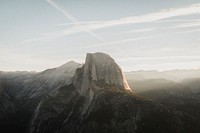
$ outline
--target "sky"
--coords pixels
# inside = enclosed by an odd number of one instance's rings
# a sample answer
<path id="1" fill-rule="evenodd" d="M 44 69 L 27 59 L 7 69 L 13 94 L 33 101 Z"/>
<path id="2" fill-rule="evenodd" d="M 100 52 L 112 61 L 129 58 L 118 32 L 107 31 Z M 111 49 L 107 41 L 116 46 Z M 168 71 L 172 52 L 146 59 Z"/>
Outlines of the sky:
<path id="1" fill-rule="evenodd" d="M 111 0 L 0 0 L 0 71 L 40 71 L 59 66 L 71 60 L 82 63 L 84 63 L 86 53 L 103 52 L 112 56 L 124 71 L 147 70 L 157 70 L 161 71 L 175 69 L 200 69 L 200 0 Z"/>

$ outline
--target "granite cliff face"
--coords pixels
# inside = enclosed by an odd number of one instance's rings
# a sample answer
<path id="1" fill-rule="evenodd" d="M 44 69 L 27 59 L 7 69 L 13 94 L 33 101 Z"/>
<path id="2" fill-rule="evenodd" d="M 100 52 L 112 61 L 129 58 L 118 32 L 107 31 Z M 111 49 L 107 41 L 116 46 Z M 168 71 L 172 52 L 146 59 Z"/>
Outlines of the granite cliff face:
<path id="1" fill-rule="evenodd" d="M 188 115 L 175 111 L 164 106 L 141 97 L 132 92 L 131 91 L 121 69 L 114 60 L 109 55 L 102 53 L 95 53 L 93 54 L 87 54 L 85 64 L 83 65 L 74 62 L 70 62 L 57 68 L 49 69 L 41 73 L 27 74 L 0 74 L 1 91 L 0 102 L 0 131 L 3 133 L 11 132 L 30 133 L 92 133 L 144 133 L 148 132 L 161 133 L 181 133 L 191 131 L 186 121 L 186 120 L 191 119 Z"/>
<path id="2" fill-rule="evenodd" d="M 97 84 L 101 82 L 105 84 L 114 85 L 118 87 L 116 89 L 124 91 L 123 90 L 131 91 L 131 90 L 127 82 L 125 77 L 122 72 L 121 68 L 117 65 L 113 58 L 112 58 L 108 55 L 103 53 L 99 53 L 89 54 L 88 52 L 84 66 L 80 69 L 78 69 L 76 75 L 75 74 L 74 84 L 75 88 L 82 94 L 84 95 L 88 90 L 92 88 L 96 90 L 100 89 L 104 89 L 97 85 Z"/>
<path id="3" fill-rule="evenodd" d="M 82 68 L 77 69 L 74 79 L 73 84 L 75 88 L 79 93 L 81 95 L 85 96 L 87 100 L 85 101 L 87 101 L 83 110 L 84 114 L 88 108 L 89 105 L 96 94 L 101 90 L 107 88 L 104 86 L 114 86 L 116 91 L 131 91 L 131 90 L 124 75 L 123 74 L 121 69 L 114 60 L 114 59 L 109 56 L 109 55 L 102 53 L 93 53 L 95 54 L 88 53 L 86 57 L 85 63 Z M 110 89 L 109 87 L 106 89 Z"/>

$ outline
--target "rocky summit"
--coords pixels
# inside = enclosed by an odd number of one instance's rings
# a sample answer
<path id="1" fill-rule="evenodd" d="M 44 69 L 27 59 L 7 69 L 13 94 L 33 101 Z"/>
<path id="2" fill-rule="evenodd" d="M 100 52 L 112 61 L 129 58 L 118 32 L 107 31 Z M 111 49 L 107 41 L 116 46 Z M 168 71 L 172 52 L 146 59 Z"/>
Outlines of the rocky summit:
<path id="1" fill-rule="evenodd" d="M 114 59 L 109 56 L 109 55 L 102 53 L 98 53 L 90 54 L 88 53 L 86 58 L 85 65 L 80 69 L 82 70 L 78 70 L 75 76 L 75 80 L 74 85 L 79 85 L 76 87 L 79 91 L 80 89 L 80 93 L 84 93 L 88 91 L 87 89 L 93 88 L 97 89 L 101 89 L 101 87 L 97 85 L 97 84 L 101 82 L 105 84 L 114 85 L 118 87 L 116 89 L 122 90 L 126 90 L 131 91 L 131 90 L 123 73 L 121 69 L 114 60 Z M 81 77 L 81 79 L 80 80 L 77 78 Z"/>
<path id="2" fill-rule="evenodd" d="M 8 73 L 4 72 L 0 72 L 0 133 L 7 133 L 12 132 L 19 133 L 148 133 L 185 133 L 197 130 L 189 124 L 193 123 L 192 118 L 188 115 L 142 97 L 131 91 L 126 79 L 121 69 L 112 57 L 103 53 L 87 53 L 85 64 L 81 64 L 71 61 L 57 68 L 49 69 L 39 73 L 23 72 L 12 72 Z"/>

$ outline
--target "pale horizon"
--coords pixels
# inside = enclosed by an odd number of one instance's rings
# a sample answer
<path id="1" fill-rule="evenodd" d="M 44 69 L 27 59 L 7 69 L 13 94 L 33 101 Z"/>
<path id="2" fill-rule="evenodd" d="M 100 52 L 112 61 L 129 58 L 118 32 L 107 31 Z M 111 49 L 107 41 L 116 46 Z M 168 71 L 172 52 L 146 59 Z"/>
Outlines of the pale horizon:
<path id="1" fill-rule="evenodd" d="M 129 69 L 124 69 L 123 66 L 122 66 L 115 60 L 117 64 L 121 67 L 122 71 L 126 73 L 132 72 L 143 71 L 155 71 L 159 72 L 172 71 L 179 71 L 177 70 L 184 71 L 189 71 L 196 70 L 200 70 L 200 67 L 192 68 L 173 68 L 169 69 L 171 68 L 167 69 L 150 69 L 149 67 L 146 69 L 131 69 L 132 67 Z M 71 61 L 73 61 L 77 63 L 83 64 L 85 63 L 83 59 L 83 61 L 78 60 L 80 61 L 73 60 L 69 60 L 65 62 L 64 63 L 53 66 L 54 65 L 45 68 L 45 67 L 41 69 L 36 70 L 32 69 L 25 69 L 21 68 L 23 69 L 13 70 L 0 70 L 0 72 L 24 72 L 22 71 L 27 72 L 40 72 L 44 71 L 48 69 L 51 69 L 59 67 Z"/>

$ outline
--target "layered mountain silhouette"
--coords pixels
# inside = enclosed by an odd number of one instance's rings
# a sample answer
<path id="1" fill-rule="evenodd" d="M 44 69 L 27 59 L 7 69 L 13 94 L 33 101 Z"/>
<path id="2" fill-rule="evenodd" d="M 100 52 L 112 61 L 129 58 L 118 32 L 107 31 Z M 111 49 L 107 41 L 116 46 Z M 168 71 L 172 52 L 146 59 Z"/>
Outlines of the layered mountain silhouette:
<path id="1" fill-rule="evenodd" d="M 23 72 L 0 72 L 0 133 L 7 133 L 11 132 L 20 133 L 148 133 L 179 133 L 198 132 L 198 129 L 193 124 L 195 120 L 192 116 L 184 112 L 169 107 L 140 96 L 134 91 L 134 87 L 130 88 L 128 83 L 122 71 L 113 58 L 106 54 L 102 53 L 87 53 L 85 64 L 81 64 L 71 61 L 57 68 L 49 69 L 39 73 Z"/>

